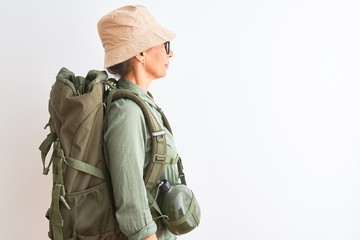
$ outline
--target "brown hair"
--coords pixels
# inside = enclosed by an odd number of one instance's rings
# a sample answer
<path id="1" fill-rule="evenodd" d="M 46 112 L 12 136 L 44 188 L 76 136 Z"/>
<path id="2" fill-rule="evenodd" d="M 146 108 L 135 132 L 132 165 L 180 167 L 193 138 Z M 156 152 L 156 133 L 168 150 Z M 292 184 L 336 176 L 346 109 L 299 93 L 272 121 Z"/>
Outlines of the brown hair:
<path id="1" fill-rule="evenodd" d="M 110 72 L 110 73 L 115 75 L 120 78 L 123 77 L 125 77 L 130 71 L 132 65 L 131 63 L 131 59 L 129 59 L 125 61 L 112 66 L 106 69 Z"/>

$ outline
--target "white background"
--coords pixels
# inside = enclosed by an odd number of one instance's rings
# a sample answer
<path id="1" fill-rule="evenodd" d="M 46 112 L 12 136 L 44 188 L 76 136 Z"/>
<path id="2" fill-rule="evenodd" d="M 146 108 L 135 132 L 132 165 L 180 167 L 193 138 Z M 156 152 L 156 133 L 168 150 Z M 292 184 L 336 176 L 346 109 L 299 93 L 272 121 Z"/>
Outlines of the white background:
<path id="1" fill-rule="evenodd" d="M 170 44 L 174 53 L 166 78 L 155 81 L 150 90 L 171 121 L 178 149 L 184 161 L 188 184 L 195 192 L 202 208 L 202 221 L 200 227 L 179 239 L 310 240 L 360 240 L 360 147 L 360 85 L 360 2 L 356 0 L 250 0 L 194 1 L 188 0 L 128 1 L 72 0 L 52 1 L 46 0 L 20 1 L 15 0 L 0 2 L 1 114 L 0 152 L 2 156 L 0 172 L 0 239 L 47 239 L 47 222 L 44 215 L 50 203 L 51 176 L 43 176 L 38 147 L 48 132 L 43 128 L 48 119 L 47 104 L 50 88 L 59 69 L 64 66 L 81 76 L 91 69 L 103 69 L 103 52 L 96 28 L 97 20 L 106 13 L 127 3 L 138 3 L 147 6 L 160 23 L 177 33 L 177 38 Z"/>

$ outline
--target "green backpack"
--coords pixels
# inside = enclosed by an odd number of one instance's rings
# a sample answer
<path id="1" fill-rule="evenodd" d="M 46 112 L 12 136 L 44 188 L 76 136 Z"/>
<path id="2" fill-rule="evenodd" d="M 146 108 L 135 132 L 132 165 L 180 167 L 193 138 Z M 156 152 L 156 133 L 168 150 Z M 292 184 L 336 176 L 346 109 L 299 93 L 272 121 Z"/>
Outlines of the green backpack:
<path id="1" fill-rule="evenodd" d="M 86 77 L 76 76 L 66 68 L 61 68 L 51 89 L 49 103 L 50 120 L 45 127 L 50 127 L 50 132 L 40 146 L 41 155 L 43 166 L 43 174 L 47 175 L 52 165 L 53 183 L 50 207 L 45 215 L 49 220 L 49 238 L 56 240 L 71 239 L 104 240 L 128 239 L 119 229 L 114 210 L 113 199 L 103 146 L 104 117 L 106 117 L 106 105 L 119 98 L 128 98 L 138 104 L 142 110 L 149 128 L 152 133 L 152 150 L 153 160 L 149 165 L 144 175 L 144 180 L 148 193 L 149 205 L 152 209 L 154 219 L 159 216 L 164 220 L 165 225 L 169 223 L 168 217 L 163 215 L 157 203 L 157 188 L 165 164 L 177 164 L 182 185 L 186 184 L 180 157 L 171 158 L 166 155 L 167 144 L 164 131 L 156 120 L 147 106 L 137 95 L 129 90 L 117 88 L 115 82 L 109 78 L 106 72 L 94 70 L 89 71 Z M 160 111 L 165 127 L 171 131 L 170 125 L 162 111 Z M 52 146 L 52 154 L 48 163 L 46 164 L 47 155 Z M 186 220 L 184 216 L 183 219 L 177 220 L 176 224 L 183 224 Z M 190 211 L 186 214 L 186 218 L 194 216 Z M 196 218 L 196 227 L 200 221 Z M 190 210 L 194 212 L 194 207 Z"/>

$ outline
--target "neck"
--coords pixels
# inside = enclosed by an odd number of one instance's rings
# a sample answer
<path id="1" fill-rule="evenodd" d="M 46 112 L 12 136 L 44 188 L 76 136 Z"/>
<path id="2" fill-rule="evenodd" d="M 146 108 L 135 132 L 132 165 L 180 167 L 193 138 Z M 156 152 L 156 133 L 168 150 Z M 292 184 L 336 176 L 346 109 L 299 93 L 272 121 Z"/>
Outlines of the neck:
<path id="1" fill-rule="evenodd" d="M 139 66 L 136 66 L 124 77 L 128 80 L 136 84 L 142 88 L 146 93 L 151 83 L 154 79 L 150 78 L 146 73 L 144 70 L 144 68 L 138 65 Z"/>
<path id="2" fill-rule="evenodd" d="M 147 80 L 146 78 L 138 77 L 127 76 L 125 79 L 129 81 L 134 83 L 140 87 L 146 92 L 148 91 L 149 86 L 151 82 L 152 81 Z"/>

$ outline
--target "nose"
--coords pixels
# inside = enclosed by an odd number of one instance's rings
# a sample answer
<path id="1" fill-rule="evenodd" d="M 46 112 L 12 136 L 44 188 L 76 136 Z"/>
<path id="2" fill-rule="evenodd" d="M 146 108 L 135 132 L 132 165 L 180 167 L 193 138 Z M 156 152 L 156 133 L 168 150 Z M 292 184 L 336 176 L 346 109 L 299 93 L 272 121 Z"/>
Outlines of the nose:
<path id="1" fill-rule="evenodd" d="M 172 50 L 171 49 L 168 55 L 169 58 L 173 57 L 174 54 Z"/>

